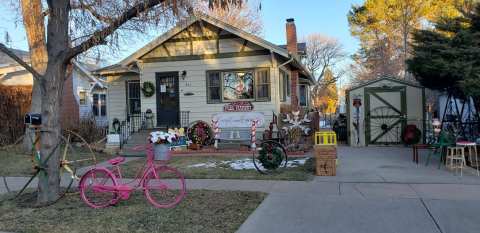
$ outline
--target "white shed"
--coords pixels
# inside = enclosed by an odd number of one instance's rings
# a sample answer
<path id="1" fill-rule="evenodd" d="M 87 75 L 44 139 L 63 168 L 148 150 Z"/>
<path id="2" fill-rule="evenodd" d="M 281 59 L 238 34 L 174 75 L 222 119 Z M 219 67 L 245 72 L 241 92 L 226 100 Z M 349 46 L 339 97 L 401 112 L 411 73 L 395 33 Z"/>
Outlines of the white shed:
<path id="1" fill-rule="evenodd" d="M 346 91 L 348 143 L 352 146 L 385 145 L 398 144 L 402 143 L 401 135 L 404 128 L 408 125 L 416 125 L 418 129 L 422 132 L 422 138 L 425 139 L 424 131 L 425 127 L 425 88 L 414 83 L 407 81 L 389 77 L 382 77 L 351 88 Z"/>

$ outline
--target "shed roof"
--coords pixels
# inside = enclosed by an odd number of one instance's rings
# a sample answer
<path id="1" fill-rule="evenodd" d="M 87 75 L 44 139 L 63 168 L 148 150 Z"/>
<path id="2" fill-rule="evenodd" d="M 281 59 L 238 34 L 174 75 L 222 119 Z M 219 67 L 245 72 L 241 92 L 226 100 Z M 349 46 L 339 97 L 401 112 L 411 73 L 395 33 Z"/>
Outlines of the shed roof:
<path id="1" fill-rule="evenodd" d="M 378 82 L 381 81 L 386 80 L 398 83 L 405 85 L 414 87 L 419 88 L 424 88 L 424 87 L 416 83 L 410 81 L 404 80 L 397 78 L 387 76 L 383 76 L 372 80 L 367 81 L 356 86 L 350 88 L 346 90 L 348 92 L 361 88 L 365 87 Z"/>

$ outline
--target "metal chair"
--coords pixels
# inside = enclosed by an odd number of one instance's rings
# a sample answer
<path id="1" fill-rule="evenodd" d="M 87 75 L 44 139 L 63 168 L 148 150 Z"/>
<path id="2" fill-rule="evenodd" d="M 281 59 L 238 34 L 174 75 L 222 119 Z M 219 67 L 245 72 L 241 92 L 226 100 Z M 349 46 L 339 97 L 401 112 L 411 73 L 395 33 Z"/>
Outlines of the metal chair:
<path id="1" fill-rule="evenodd" d="M 428 166 L 431 155 L 439 158 L 439 163 L 438 168 L 440 169 L 447 147 L 456 145 L 455 144 L 455 137 L 452 135 L 448 133 L 442 132 L 439 137 L 438 142 L 432 145 L 434 148 L 428 155 L 425 166 Z"/>

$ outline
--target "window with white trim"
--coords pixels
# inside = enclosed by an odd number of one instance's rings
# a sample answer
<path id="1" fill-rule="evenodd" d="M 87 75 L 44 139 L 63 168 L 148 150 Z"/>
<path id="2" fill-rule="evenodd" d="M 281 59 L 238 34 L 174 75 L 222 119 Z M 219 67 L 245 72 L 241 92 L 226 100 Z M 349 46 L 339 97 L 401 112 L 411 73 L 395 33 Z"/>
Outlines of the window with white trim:
<path id="1" fill-rule="evenodd" d="M 207 103 L 216 103 L 240 101 L 270 101 L 270 78 L 268 69 L 246 69 L 244 70 L 212 71 L 207 71 Z"/>
<path id="2" fill-rule="evenodd" d="M 300 84 L 299 87 L 299 105 L 304 107 L 308 106 L 309 95 L 308 94 L 308 86 L 304 84 Z"/>
<path id="3" fill-rule="evenodd" d="M 92 111 L 94 116 L 106 116 L 106 94 L 99 94 L 95 93 L 93 94 L 93 98 Z"/>
<path id="4" fill-rule="evenodd" d="M 291 87 L 290 82 L 290 78 L 289 73 L 281 69 L 279 70 L 280 78 L 279 82 L 280 86 L 279 88 L 280 92 L 280 98 L 281 102 L 285 102 L 287 99 L 287 97 L 290 97 Z"/>
<path id="5" fill-rule="evenodd" d="M 87 95 L 86 91 L 82 90 L 83 91 L 79 91 L 79 104 L 82 105 L 86 105 L 87 101 Z"/>

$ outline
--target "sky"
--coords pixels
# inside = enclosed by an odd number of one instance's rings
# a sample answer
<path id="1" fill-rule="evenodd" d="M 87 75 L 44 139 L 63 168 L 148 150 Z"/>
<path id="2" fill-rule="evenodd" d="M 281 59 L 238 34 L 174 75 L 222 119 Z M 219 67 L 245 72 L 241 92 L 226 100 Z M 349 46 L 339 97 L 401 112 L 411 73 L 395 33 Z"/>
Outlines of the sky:
<path id="1" fill-rule="evenodd" d="M 294 17 L 296 25 L 299 39 L 311 33 L 319 33 L 339 40 L 348 54 L 354 53 L 358 48 L 358 41 L 350 35 L 346 16 L 352 4 L 361 4 L 364 0 L 262 0 L 262 15 L 264 26 L 264 38 L 269 41 L 276 44 L 285 44 L 285 19 Z M 11 47 L 24 50 L 28 50 L 25 32 L 19 18 L 18 12 L 7 4 L 2 4 L 10 0 L 0 0 L 0 37 L 1 42 L 5 42 L 5 32 L 8 32 L 12 39 Z M 150 37 L 141 39 L 133 45 L 123 48 L 118 56 L 110 59 L 109 63 L 115 62 L 127 56 L 147 43 L 153 38 Z M 158 32 L 158 36 L 162 33 Z"/>

